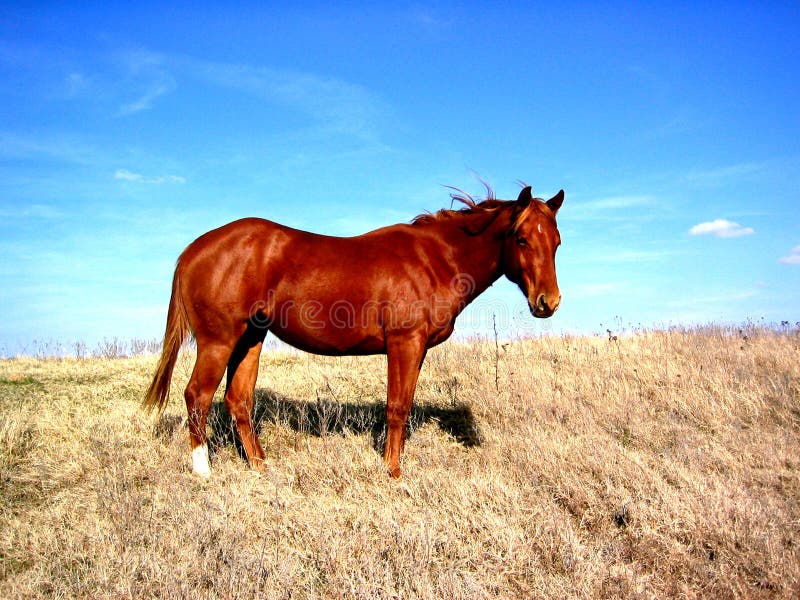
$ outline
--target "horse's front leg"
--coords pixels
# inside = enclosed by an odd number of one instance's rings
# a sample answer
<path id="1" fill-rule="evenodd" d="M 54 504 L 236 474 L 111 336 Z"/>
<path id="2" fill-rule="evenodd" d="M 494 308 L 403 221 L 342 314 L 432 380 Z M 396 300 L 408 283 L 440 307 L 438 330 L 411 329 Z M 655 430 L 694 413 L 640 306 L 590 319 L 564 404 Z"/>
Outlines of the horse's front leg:
<path id="1" fill-rule="evenodd" d="M 384 456 L 384 460 L 392 478 L 401 477 L 400 458 L 404 444 L 408 419 L 420 370 L 425 357 L 426 349 L 425 338 L 420 335 L 410 335 L 406 333 L 387 338 L 388 372 L 388 394 L 386 414 L 388 428 Z"/>

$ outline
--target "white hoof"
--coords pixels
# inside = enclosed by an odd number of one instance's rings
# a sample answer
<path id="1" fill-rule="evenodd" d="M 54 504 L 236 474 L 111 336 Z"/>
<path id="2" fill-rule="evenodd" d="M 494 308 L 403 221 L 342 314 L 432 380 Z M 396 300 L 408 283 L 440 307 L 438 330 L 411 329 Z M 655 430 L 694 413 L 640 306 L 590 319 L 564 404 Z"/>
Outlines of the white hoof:
<path id="1" fill-rule="evenodd" d="M 206 444 L 202 444 L 193 449 L 191 454 L 192 456 L 192 469 L 195 474 L 205 479 L 209 478 L 211 474 L 209 461 L 208 448 Z"/>

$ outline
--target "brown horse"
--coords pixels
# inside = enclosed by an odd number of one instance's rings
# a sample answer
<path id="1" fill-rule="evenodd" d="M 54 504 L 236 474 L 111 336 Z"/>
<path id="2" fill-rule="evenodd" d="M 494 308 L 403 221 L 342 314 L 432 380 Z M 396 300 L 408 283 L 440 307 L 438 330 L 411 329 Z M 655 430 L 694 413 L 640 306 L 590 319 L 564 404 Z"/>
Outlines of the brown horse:
<path id="1" fill-rule="evenodd" d="M 268 331 L 290 345 L 309 352 L 330 355 L 387 354 L 388 362 L 387 436 L 383 458 L 392 477 L 399 477 L 407 421 L 425 352 L 450 337 L 458 314 L 503 274 L 520 287 L 535 317 L 550 317 L 561 300 L 555 272 L 555 254 L 560 241 L 555 218 L 564 198 L 563 190 L 546 202 L 532 196 L 531 187 L 524 187 L 516 201 L 496 200 L 490 190 L 488 199 L 477 204 L 469 195 L 452 195 L 467 207 L 418 216 L 411 224 L 392 225 L 356 237 L 342 238 L 313 234 L 257 218 L 242 219 L 206 233 L 189 245 L 178 259 L 174 275 L 162 355 L 143 405 L 150 410 L 165 407 L 177 353 L 190 332 L 196 340 L 197 358 L 185 393 L 194 473 L 209 477 L 206 422 L 214 393 L 227 369 L 226 403 L 251 466 L 261 469 L 265 456 L 252 421 L 253 398 L 262 343 Z"/>

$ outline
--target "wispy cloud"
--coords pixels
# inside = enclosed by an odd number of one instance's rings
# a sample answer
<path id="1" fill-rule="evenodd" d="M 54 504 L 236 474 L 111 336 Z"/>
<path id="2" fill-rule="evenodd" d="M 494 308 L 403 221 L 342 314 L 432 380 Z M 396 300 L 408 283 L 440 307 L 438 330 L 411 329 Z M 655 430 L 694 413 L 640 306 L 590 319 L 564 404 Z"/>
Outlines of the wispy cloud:
<path id="1" fill-rule="evenodd" d="M 337 78 L 312 73 L 241 64 L 212 62 L 173 57 L 171 61 L 183 76 L 195 78 L 209 84 L 237 90 L 301 111 L 334 132 L 369 137 L 373 136 L 377 117 L 384 109 L 379 99 L 364 87 Z"/>
<path id="2" fill-rule="evenodd" d="M 780 258 L 779 263 L 787 265 L 800 265 L 800 246 L 795 246 L 788 255 Z"/>
<path id="3" fill-rule="evenodd" d="M 699 306 L 710 306 L 722 304 L 735 304 L 759 296 L 761 292 L 757 289 L 750 289 L 736 292 L 726 293 L 717 295 L 703 296 L 670 300 L 665 302 L 665 306 L 672 308 L 686 308 L 690 309 Z"/>
<path id="4" fill-rule="evenodd" d="M 429 6 L 419 5 L 414 5 L 409 10 L 407 14 L 407 19 L 414 28 L 420 30 L 426 34 L 433 35 L 440 35 L 444 32 L 449 32 L 454 22 L 453 17 L 446 17 L 445 14 Z"/>
<path id="5" fill-rule="evenodd" d="M 755 233 L 754 229 L 750 227 L 743 227 L 738 223 L 724 219 L 716 219 L 714 220 L 700 223 L 691 227 L 688 233 L 693 236 L 706 235 L 722 238 L 729 238 L 738 237 Z"/>
<path id="6" fill-rule="evenodd" d="M 643 217 L 649 220 L 655 217 L 653 208 L 658 205 L 655 197 L 648 195 L 617 195 L 575 202 L 569 218 L 580 221 L 584 220 L 599 221 L 629 221 L 634 214 L 638 220 Z M 644 211 L 641 209 L 649 209 Z"/>
<path id="7" fill-rule="evenodd" d="M 757 174 L 765 169 L 767 163 L 751 162 L 746 162 L 714 168 L 694 170 L 684 175 L 683 179 L 686 183 L 690 183 L 713 187 L 729 184 L 750 176 Z"/>
<path id="8" fill-rule="evenodd" d="M 177 88 L 177 84 L 166 63 L 165 57 L 158 53 L 139 49 L 121 54 L 118 59 L 123 75 L 118 85 L 122 88 L 122 94 L 135 97 L 123 103 L 119 106 L 118 116 L 127 116 L 151 109 L 158 98 L 172 92 Z"/>
<path id="9" fill-rule="evenodd" d="M 697 128 L 697 122 L 684 113 L 668 118 L 668 119 L 659 125 L 647 130 L 642 133 L 642 137 L 647 140 L 659 140 L 673 136 L 687 133 L 693 131 Z"/>
<path id="10" fill-rule="evenodd" d="M 90 82 L 86 75 L 77 71 L 72 71 L 66 77 L 64 83 L 67 97 L 72 98 L 81 95 L 90 86 Z"/>
<path id="11" fill-rule="evenodd" d="M 62 218 L 64 214 L 61 210 L 51 205 L 39 204 L 33 204 L 25 206 L 14 206 L 0 207 L 0 219 L 4 219 L 25 218 L 46 220 Z"/>
<path id="12" fill-rule="evenodd" d="M 657 250 L 642 250 L 628 249 L 610 248 L 593 251 L 590 255 L 580 257 L 581 263 L 626 264 L 632 263 L 657 262 L 665 259 L 674 253 L 669 249 Z"/>
<path id="13" fill-rule="evenodd" d="M 114 174 L 114 178 L 118 180 L 143 183 L 148 184 L 154 184 L 158 185 L 168 183 L 182 184 L 187 181 L 184 177 L 173 175 L 162 175 L 154 177 L 147 177 L 139 173 L 133 172 L 126 169 L 118 169 Z"/>
<path id="14" fill-rule="evenodd" d="M 0 159 L 27 160 L 39 160 L 44 159 L 76 164 L 93 164 L 103 155 L 97 149 L 87 144 L 80 138 L 70 135 L 47 134 L 37 135 L 23 135 L 12 133 L 0 132 Z"/>
<path id="15" fill-rule="evenodd" d="M 125 169 L 120 169 L 115 172 L 114 177 L 116 179 L 130 181 L 141 181 L 144 177 L 140 174 L 131 172 Z"/>
<path id="16" fill-rule="evenodd" d="M 581 208 L 596 211 L 615 210 L 619 210 L 638 207 L 645 207 L 652 206 L 655 202 L 654 197 L 647 195 L 619 195 L 600 198 L 581 203 Z"/>
<path id="17" fill-rule="evenodd" d="M 121 106 L 119 112 L 120 116 L 126 116 L 152 108 L 154 102 L 157 98 L 175 90 L 175 85 L 174 81 L 165 81 L 151 82 L 146 90 L 136 99 Z"/>

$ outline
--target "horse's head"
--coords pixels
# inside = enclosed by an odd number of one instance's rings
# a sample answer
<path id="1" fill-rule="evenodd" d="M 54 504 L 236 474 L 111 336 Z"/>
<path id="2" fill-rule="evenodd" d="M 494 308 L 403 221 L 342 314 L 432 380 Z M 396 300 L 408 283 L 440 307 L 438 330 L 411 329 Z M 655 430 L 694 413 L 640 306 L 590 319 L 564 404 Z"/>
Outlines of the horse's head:
<path id="1" fill-rule="evenodd" d="M 543 318 L 550 317 L 559 306 L 561 296 L 557 281 L 555 265 L 555 254 L 560 242 L 555 216 L 565 198 L 563 190 L 547 201 L 532 197 L 530 187 L 526 187 L 519 193 L 504 249 L 504 273 L 512 281 L 518 285 L 526 297 L 532 314 L 536 317 Z"/>

